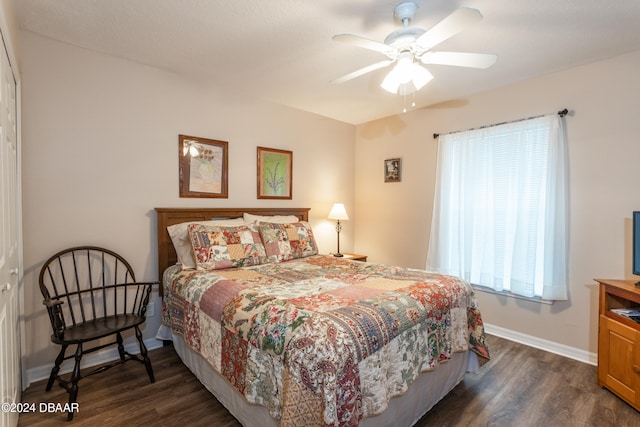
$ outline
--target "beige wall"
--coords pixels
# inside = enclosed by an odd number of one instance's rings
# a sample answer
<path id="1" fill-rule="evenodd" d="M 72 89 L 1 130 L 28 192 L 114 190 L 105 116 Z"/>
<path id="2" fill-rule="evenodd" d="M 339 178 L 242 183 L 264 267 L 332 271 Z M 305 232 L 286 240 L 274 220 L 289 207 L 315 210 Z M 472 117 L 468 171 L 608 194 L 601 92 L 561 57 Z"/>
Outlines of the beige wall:
<path id="1" fill-rule="evenodd" d="M 77 244 L 96 244 L 112 248 L 129 259 L 139 279 L 156 280 L 155 224 L 154 207 L 192 206 L 248 207 L 267 206 L 311 207 L 311 223 L 321 251 L 328 252 L 335 249 L 335 230 L 326 217 L 333 202 L 342 201 L 353 212 L 354 126 L 280 106 L 261 102 L 189 82 L 171 73 L 52 41 L 29 33 L 21 33 L 23 92 L 23 192 L 26 344 L 25 353 L 28 370 L 52 363 L 56 351 L 49 341 L 50 330 L 37 286 L 37 275 L 44 260 L 57 250 Z M 178 197 L 178 136 L 182 134 L 229 141 L 229 199 L 191 199 Z M 256 149 L 257 145 L 293 151 L 293 201 L 256 200 Z M 159 324 L 158 305 L 155 317 L 148 319 L 144 336 L 152 339 Z M 341 240 L 345 250 L 352 249 L 353 229 L 346 226 Z"/>
<path id="2" fill-rule="evenodd" d="M 593 278 L 622 278 L 630 275 L 629 254 L 630 215 L 633 210 L 640 210 L 640 180 L 638 171 L 640 159 L 640 122 L 638 115 L 640 51 L 627 55 L 561 72 L 458 100 L 358 126 L 356 138 L 356 223 L 355 250 L 369 255 L 371 261 L 420 268 L 425 267 L 434 192 L 437 145 L 431 134 L 459 130 L 557 111 L 566 107 L 573 113 L 566 119 L 568 138 L 570 169 L 570 297 L 568 301 L 547 305 L 482 293 L 477 293 L 485 322 L 512 331 L 574 348 L 587 353 L 595 353 L 597 348 L 597 293 Z M 385 183 L 382 176 L 383 159 L 400 156 L 403 162 L 402 183 Z"/>

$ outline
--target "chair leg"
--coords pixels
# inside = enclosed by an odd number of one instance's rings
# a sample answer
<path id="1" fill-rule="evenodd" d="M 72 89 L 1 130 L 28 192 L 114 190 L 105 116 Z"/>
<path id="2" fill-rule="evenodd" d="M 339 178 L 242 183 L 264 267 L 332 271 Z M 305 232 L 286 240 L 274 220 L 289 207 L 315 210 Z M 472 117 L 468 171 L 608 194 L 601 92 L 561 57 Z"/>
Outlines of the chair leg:
<path id="1" fill-rule="evenodd" d="M 123 344 L 123 339 L 120 332 L 117 332 L 116 337 L 117 347 L 119 354 L 121 362 L 125 362 L 125 352 Z"/>
<path id="2" fill-rule="evenodd" d="M 82 356 L 82 343 L 78 343 L 74 358 L 75 360 L 75 365 L 72 373 L 71 380 L 71 387 L 69 391 L 69 403 L 70 409 L 76 405 L 72 405 L 77 402 L 78 388 L 78 382 L 81 376 L 80 364 Z M 67 420 L 70 421 L 73 419 L 73 412 L 71 409 L 68 413 Z"/>
<path id="3" fill-rule="evenodd" d="M 149 359 L 147 350 L 142 338 L 142 333 L 137 325 L 135 328 L 135 334 L 139 344 L 141 354 L 151 383 L 155 382 L 153 371 L 150 359 Z"/>
<path id="4" fill-rule="evenodd" d="M 50 391 L 55 380 L 58 375 L 61 365 L 64 360 L 64 355 L 68 345 L 63 345 L 58 355 L 55 360 L 55 364 L 51 371 L 49 379 L 46 387 L 46 391 Z"/>

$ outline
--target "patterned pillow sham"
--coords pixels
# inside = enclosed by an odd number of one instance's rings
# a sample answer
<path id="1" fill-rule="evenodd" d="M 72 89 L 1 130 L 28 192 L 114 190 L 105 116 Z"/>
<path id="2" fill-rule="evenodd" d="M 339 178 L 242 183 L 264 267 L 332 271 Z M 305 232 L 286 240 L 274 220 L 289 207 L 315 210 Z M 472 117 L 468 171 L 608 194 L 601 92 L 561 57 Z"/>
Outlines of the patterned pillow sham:
<path id="1" fill-rule="evenodd" d="M 285 224 L 277 223 L 259 222 L 258 227 L 266 252 L 268 262 L 280 262 L 315 255 L 318 251 L 311 227 L 306 221 Z"/>
<path id="2" fill-rule="evenodd" d="M 254 224 L 227 227 L 223 226 L 210 226 L 199 224 L 193 224 L 188 227 L 190 239 L 197 270 L 211 270 L 242 267 L 261 264 L 267 261 L 265 249 L 258 230 Z"/>
<path id="3" fill-rule="evenodd" d="M 188 232 L 188 226 L 196 223 L 209 226 L 233 226 L 244 225 L 245 223 L 242 217 L 229 219 L 219 219 L 207 221 L 197 221 L 181 223 L 166 227 L 176 252 L 177 258 L 183 269 L 195 269 L 196 265 Z"/>

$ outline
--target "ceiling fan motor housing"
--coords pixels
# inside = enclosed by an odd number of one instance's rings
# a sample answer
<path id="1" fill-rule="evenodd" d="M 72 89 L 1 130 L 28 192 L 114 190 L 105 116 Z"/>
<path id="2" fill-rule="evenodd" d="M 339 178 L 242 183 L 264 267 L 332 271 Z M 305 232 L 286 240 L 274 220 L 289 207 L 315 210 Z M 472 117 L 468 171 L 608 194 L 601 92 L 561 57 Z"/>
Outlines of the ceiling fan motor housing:
<path id="1" fill-rule="evenodd" d="M 399 49 L 400 51 L 407 50 L 411 50 L 413 44 L 418 37 L 425 33 L 425 30 L 417 27 L 407 27 L 392 32 L 385 38 L 384 43 Z"/>
<path id="2" fill-rule="evenodd" d="M 406 27 L 409 21 L 414 18 L 416 10 L 417 10 L 418 6 L 415 2 L 402 2 L 397 5 L 394 12 L 397 19 L 399 19 Z"/>
<path id="3" fill-rule="evenodd" d="M 410 2 L 402 2 L 397 5 L 394 11 L 395 17 L 403 23 L 403 28 L 392 32 L 385 38 L 384 43 L 394 47 L 401 51 L 410 51 L 414 53 L 414 46 L 413 44 L 418 37 L 425 33 L 425 30 L 417 27 L 409 27 L 410 21 L 414 18 L 418 5 L 414 2 L 408 1 Z"/>

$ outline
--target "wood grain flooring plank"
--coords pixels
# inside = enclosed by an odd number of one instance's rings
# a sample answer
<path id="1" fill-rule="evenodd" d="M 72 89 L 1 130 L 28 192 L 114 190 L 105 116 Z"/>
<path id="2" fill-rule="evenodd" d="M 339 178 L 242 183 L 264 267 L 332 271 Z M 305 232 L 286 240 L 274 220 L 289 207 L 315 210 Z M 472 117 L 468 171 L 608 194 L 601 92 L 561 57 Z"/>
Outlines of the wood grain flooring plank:
<path id="1" fill-rule="evenodd" d="M 581 427 L 591 426 L 604 427 L 611 426 L 640 427 L 640 413 L 607 390 L 598 387 L 596 377 L 596 367 L 517 343 L 488 335 L 487 340 L 493 358 L 477 374 L 467 374 L 462 382 L 415 425 L 423 427 L 432 426 L 456 426 Z"/>

